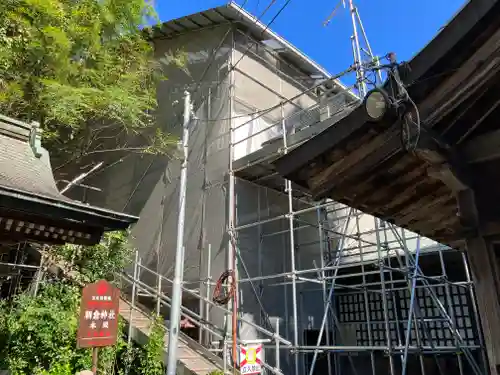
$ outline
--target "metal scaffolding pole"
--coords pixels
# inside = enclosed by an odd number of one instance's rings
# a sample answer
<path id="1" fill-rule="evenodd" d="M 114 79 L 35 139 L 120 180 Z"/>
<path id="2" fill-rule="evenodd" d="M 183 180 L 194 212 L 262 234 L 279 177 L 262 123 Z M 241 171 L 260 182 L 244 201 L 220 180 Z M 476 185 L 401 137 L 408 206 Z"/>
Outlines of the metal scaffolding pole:
<path id="1" fill-rule="evenodd" d="M 210 319 L 210 305 L 205 301 L 208 301 L 210 297 L 210 284 L 212 280 L 211 273 L 211 265 L 212 257 L 211 244 L 208 244 L 207 265 L 207 274 L 204 306 L 205 306 L 204 317 L 205 321 L 209 321 Z M 211 342 L 211 338 L 210 334 L 207 330 L 206 333 L 206 337 L 204 342 L 207 346 Z M 202 298 L 199 299 L 202 300 Z M 201 289 L 200 292 L 201 294 Z"/>
<path id="2" fill-rule="evenodd" d="M 331 306 L 333 293 L 335 289 L 335 283 L 336 279 L 335 277 L 338 271 L 338 267 L 334 272 L 334 276 L 330 288 L 328 295 L 327 300 L 324 306 L 324 311 L 316 346 L 320 346 L 323 334 L 326 324 L 330 307 Z M 335 261 L 337 264 L 341 262 L 343 249 L 345 242 L 345 237 L 343 236 L 340 240 L 338 247 L 337 253 L 337 257 Z M 309 375 L 313 375 L 316 362 L 319 351 L 315 351 L 311 364 L 310 368 Z M 348 218 L 345 223 L 344 231 L 342 232 L 347 232 L 348 228 L 349 228 L 350 218 Z M 353 212 L 353 209 L 350 209 L 350 212 Z"/>
<path id="3" fill-rule="evenodd" d="M 181 173 L 179 199 L 179 213 L 178 220 L 174 278 L 173 282 L 172 301 L 170 316 L 169 338 L 167 360 L 167 375 L 176 375 L 177 363 L 177 352 L 180 324 L 180 317 L 182 297 L 182 286 L 184 262 L 184 229 L 185 215 L 187 176 L 190 125 L 191 105 L 191 101 L 189 92 L 184 92 L 184 108 L 183 131 L 182 142 L 183 158 L 181 168 Z"/>
<path id="4" fill-rule="evenodd" d="M 446 319 L 446 325 L 453 336 L 457 338 L 463 351 L 471 366 L 476 375 L 481 375 L 481 370 L 469 349 L 465 347 L 463 338 L 459 331 L 453 327 L 452 321 L 445 308 L 426 278 L 421 277 L 423 274 L 418 264 L 416 265 L 412 255 L 395 229 L 391 224 L 390 229 L 399 242 L 405 253 L 405 258 L 408 263 L 407 269 L 411 266 L 415 268 L 420 279 L 425 287 L 424 289 L 435 303 L 437 308 Z M 400 261 L 400 254 L 396 252 L 397 257 Z"/>
<path id="5" fill-rule="evenodd" d="M 386 337 L 391 337 L 394 330 L 398 330 L 399 318 L 395 316 L 390 319 L 386 319 L 386 311 L 384 311 L 384 320 L 372 319 L 369 315 L 369 309 L 366 296 L 370 293 L 381 293 L 377 290 L 367 288 L 369 287 L 385 289 L 385 294 L 383 291 L 381 296 L 388 295 L 383 304 L 384 310 L 391 308 L 391 301 L 394 309 L 394 296 L 392 292 L 396 290 L 410 290 L 414 298 L 410 298 L 410 313 L 404 320 L 408 325 L 416 324 L 417 317 L 413 318 L 411 312 L 414 308 L 416 316 L 419 308 L 415 300 L 417 288 L 434 288 L 445 285 L 449 286 L 453 285 L 471 288 L 469 283 L 446 283 L 442 276 L 429 278 L 422 277 L 421 271 L 417 260 L 420 252 L 417 237 L 417 250 L 415 256 L 417 259 L 413 260 L 408 257 L 407 266 L 400 262 L 400 268 L 390 267 L 382 265 L 377 272 L 390 275 L 390 281 L 383 278 L 379 284 L 375 283 L 366 283 L 366 276 L 373 277 L 373 272 L 364 269 L 365 264 L 361 248 L 359 248 L 361 261 L 361 272 L 350 272 L 346 275 L 339 275 L 338 272 L 343 269 L 339 265 L 339 259 L 342 257 L 341 250 L 345 250 L 348 238 L 345 234 L 339 238 L 339 249 L 336 254 L 336 259 L 332 268 L 335 271 L 332 277 L 326 278 L 319 277 L 315 280 L 303 278 L 305 282 L 317 282 L 322 285 L 324 281 L 331 280 L 334 290 L 342 286 L 336 282 L 341 278 L 362 278 L 362 283 L 357 285 L 360 289 L 356 292 L 366 297 L 364 303 L 366 307 L 366 312 L 365 321 L 359 324 L 366 324 L 366 329 L 370 330 L 372 324 L 377 325 L 385 324 L 386 328 L 385 331 Z M 334 346 L 327 343 L 325 345 L 321 344 L 321 336 L 324 332 L 327 322 L 322 323 L 322 332 L 320 332 L 320 340 L 316 346 L 304 346 L 296 345 L 292 342 L 287 342 L 280 337 L 278 333 L 262 329 L 257 323 L 246 322 L 260 331 L 263 335 L 271 338 L 274 342 L 273 350 L 279 355 L 279 350 L 286 350 L 292 353 L 297 353 L 304 354 L 310 352 L 317 354 L 323 352 L 327 354 L 339 355 L 343 352 L 347 354 L 354 373 L 360 371 L 357 368 L 358 364 L 354 362 L 353 357 L 348 353 L 363 352 L 374 356 L 377 351 L 383 351 L 387 353 L 392 357 L 405 357 L 413 356 L 421 358 L 425 355 L 435 356 L 439 354 L 457 355 L 457 345 L 436 345 L 432 342 L 425 344 L 418 339 L 415 345 L 411 345 L 407 342 L 402 344 L 400 339 L 396 346 L 390 339 L 387 346 L 384 344 L 374 345 L 370 338 L 369 345 L 363 345 L 359 344 L 355 346 L 343 345 Z M 198 315 L 183 307 L 182 310 L 187 317 L 208 332 L 214 332 L 215 337 L 221 337 L 217 332 L 212 330 L 210 324 L 204 323 L 205 319 L 202 313 Z M 380 243 L 378 250 L 379 257 L 378 259 L 381 263 L 390 262 L 390 254 L 394 253 L 396 258 L 400 258 L 400 252 L 383 248 L 387 238 L 382 239 L 378 238 L 377 242 Z M 448 322 L 448 319 L 440 319 L 430 318 L 424 319 L 424 315 L 418 313 L 419 324 L 426 326 L 428 322 L 434 321 L 435 322 L 441 321 Z M 280 374 L 282 373 L 279 367 L 279 358 L 277 361 L 278 367 L 271 367 L 267 364 L 263 364 L 264 367 L 273 373 Z M 395 270 L 400 271 L 403 276 L 406 275 L 405 280 L 392 280 L 392 274 Z M 466 345 L 462 342 L 458 349 L 461 350 L 471 350 L 481 347 L 476 345 Z M 184 290 L 191 295 L 202 299 L 202 291 L 195 292 L 189 289 Z M 336 315 L 332 312 L 336 327 L 340 327 L 342 323 Z M 356 227 L 356 231 L 360 233 L 359 224 L 359 216 L 354 214 L 348 217 L 357 218 Z M 399 288 L 395 287 L 395 281 L 405 283 L 407 288 Z M 161 303 L 171 302 L 163 293 L 160 297 Z M 326 267 L 316 267 L 317 274 L 321 275 L 325 270 Z M 153 297 L 158 293 L 153 287 L 147 288 Z M 380 237 L 380 231 L 383 231 L 383 236 L 386 237 L 386 230 L 380 229 L 374 232 Z M 344 334 L 342 330 L 339 330 L 339 335 L 351 340 L 352 338 Z M 407 257 L 409 252 L 403 234 L 403 240 Z M 249 282 L 263 279 L 256 277 L 254 278 L 248 278 Z M 322 311 L 328 316 L 330 305 Z M 346 223 L 346 227 L 341 231 L 345 233 L 349 228 L 349 223 Z M 424 284 L 434 280 L 439 283 L 428 285 Z M 311 291 L 311 289 L 303 289 L 302 294 Z M 406 334 L 411 335 L 412 329 L 407 329 Z M 170 283 L 173 282 L 160 275 L 160 277 Z M 140 281 L 136 281 L 139 287 L 144 287 Z M 413 272 L 413 277 L 408 279 L 409 272 Z M 429 332 L 425 338 L 430 339 L 432 336 Z M 378 220 L 374 218 L 376 227 L 378 228 Z M 311 371 L 314 371 L 315 362 L 313 362 Z M 206 306 L 214 304 L 207 301 Z M 244 319 L 238 318 L 239 322 L 244 322 Z M 328 302 L 332 303 L 332 298 L 328 298 Z M 341 343 L 348 342 L 342 338 Z M 209 296 L 203 297 L 206 301 Z M 296 264 L 300 269 L 300 263 Z M 210 282 L 206 280 L 208 287 Z M 329 292 L 334 293 L 333 288 Z M 225 345 L 230 344 L 226 340 Z M 148 270 L 155 275 L 154 271 Z M 407 283 L 411 280 L 409 287 Z M 143 265 L 138 268 L 145 268 Z M 296 271 L 295 276 L 296 274 L 302 271 Z M 321 288 L 316 290 L 323 290 L 322 286 Z M 425 285 L 416 285 L 420 283 Z M 322 249 L 318 249 L 320 253 Z M 353 285 L 346 285 L 350 287 Z"/>
<path id="6" fill-rule="evenodd" d="M 457 325 L 454 311 L 452 298 L 450 290 L 450 285 L 446 282 L 444 288 L 445 289 L 446 303 L 448 306 L 448 313 L 452 319 L 453 329 L 456 329 Z M 463 369 L 463 365 L 461 356 L 460 351 L 460 347 L 459 342 L 455 336 L 454 338 L 454 342 L 457 348 L 457 362 L 459 367 L 460 375 L 464 375 Z M 444 258 L 442 253 L 442 249 L 439 249 L 438 252 L 441 269 L 443 280 L 447 281 L 448 277 L 445 264 Z"/>
<path id="7" fill-rule="evenodd" d="M 466 255 L 462 251 L 462 260 L 466 276 L 466 280 L 470 283 L 469 289 L 469 293 L 472 307 L 474 314 L 474 321 L 476 322 L 480 347 L 481 347 L 481 356 L 483 368 L 484 373 L 487 373 L 487 368 L 489 365 L 488 360 L 486 355 L 484 339 L 483 334 L 480 327 L 480 319 L 474 287 L 472 285 L 472 278 L 468 262 Z"/>
<path id="8" fill-rule="evenodd" d="M 362 59 L 358 33 L 357 29 L 357 25 L 356 8 L 353 3 L 353 0 L 349 0 L 349 9 L 351 16 L 353 31 L 352 39 L 352 44 L 354 59 L 354 63 L 356 67 L 356 73 L 358 81 L 358 90 L 363 98 L 366 93 L 366 84 L 364 81 L 365 76 L 364 71 L 363 63 Z"/>
<path id="9" fill-rule="evenodd" d="M 365 266 L 363 263 L 364 259 L 363 249 L 361 243 L 361 239 L 358 239 L 358 247 L 360 255 L 361 266 L 362 280 L 362 284 L 364 300 L 364 304 L 368 335 L 369 345 L 373 347 L 373 335 L 372 331 L 371 320 L 369 312 L 369 299 L 366 282 L 366 273 Z M 372 368 L 372 375 L 376 375 L 375 360 L 375 355 L 374 351 L 371 351 L 370 354 L 371 370 Z M 360 215 L 355 214 L 356 224 L 356 230 L 358 234 L 361 232 L 360 223 L 359 221 Z"/>
<path id="10" fill-rule="evenodd" d="M 418 348 L 422 346 L 422 345 L 417 318 L 417 311 L 420 315 L 419 305 L 417 301 L 412 300 L 412 296 L 415 297 L 417 292 L 417 287 L 416 283 L 418 279 L 416 277 L 411 278 L 410 274 L 411 268 L 409 267 L 408 258 L 405 256 L 406 266 L 405 268 L 401 263 L 400 266 L 404 273 L 404 277 L 407 285 L 407 289 L 410 294 L 410 312 L 412 316 L 414 327 L 415 325 L 415 336 Z M 426 375 L 425 367 L 424 362 L 423 353 L 419 353 L 419 361 L 422 375 Z M 401 237 L 405 247 L 407 249 L 406 235 L 404 230 L 402 230 Z M 417 239 L 417 244 L 416 253 L 420 256 L 420 235 Z M 384 228 L 384 232 L 385 242 L 387 245 L 387 228 Z M 403 352 L 402 359 L 402 366 L 406 366 L 405 357 Z M 415 307 L 415 313 L 413 315 L 413 307 Z M 411 328 L 407 333 L 409 332 L 411 338 Z M 413 280 L 416 282 L 413 285 Z M 414 306 L 413 302 L 415 302 L 415 306 Z M 424 323 L 422 320 L 422 326 Z M 425 326 L 421 327 L 425 329 Z M 410 319 L 407 321 L 410 322 Z"/>
<path id="11" fill-rule="evenodd" d="M 407 325 L 405 342 L 405 346 L 403 358 L 402 369 L 402 375 L 406 375 L 407 370 L 408 350 L 410 343 L 412 327 L 413 314 L 414 304 L 415 304 L 416 290 L 415 285 L 416 287 L 417 274 L 419 257 L 420 253 L 420 239 L 417 239 L 417 249 L 415 257 L 415 264 L 413 274 L 411 278 L 410 300 L 409 315 Z M 419 327 L 415 326 L 415 331 L 417 331 Z"/>
<path id="12" fill-rule="evenodd" d="M 376 236 L 377 240 L 378 257 L 380 264 L 380 274 L 382 293 L 382 298 L 383 312 L 385 324 L 385 328 L 386 342 L 387 343 L 389 360 L 390 374 L 393 375 L 395 374 L 394 361 L 392 350 L 392 343 L 391 339 L 389 319 L 388 312 L 387 293 L 385 277 L 385 273 L 383 269 L 384 263 L 386 258 L 382 253 L 381 244 L 380 246 L 379 219 L 374 217 L 375 223 Z"/>
<path id="13" fill-rule="evenodd" d="M 293 211 L 293 203 L 292 186 L 290 181 L 286 179 L 286 191 L 288 194 L 289 223 L 289 236 L 290 256 L 291 272 L 290 276 L 292 280 L 292 303 L 293 325 L 293 342 L 296 347 L 299 345 L 299 331 L 297 297 L 297 279 L 295 261 L 295 244 L 294 221 L 292 213 Z M 295 375 L 299 375 L 299 354 L 297 351 L 294 355 Z M 284 147 L 287 151 L 286 138 L 286 134 L 284 134 Z"/>
<path id="14" fill-rule="evenodd" d="M 229 238 L 227 256 L 227 268 L 233 271 L 234 278 L 232 281 L 235 286 L 235 291 L 232 298 L 231 315 L 231 326 L 229 323 L 229 315 L 225 316 L 226 333 L 231 332 L 232 338 L 232 356 L 233 368 L 236 368 L 238 361 L 237 351 L 238 317 L 238 292 L 239 294 L 238 281 L 239 276 L 238 274 L 236 254 L 237 250 L 235 240 L 236 233 L 234 229 L 236 225 L 236 197 L 235 186 L 236 182 L 233 167 L 235 140 L 235 125 L 233 120 L 235 85 L 235 75 L 234 68 L 239 61 L 235 62 L 236 41 L 235 40 L 234 29 L 231 34 L 231 52 L 229 58 L 229 126 L 230 131 L 229 160 L 228 213 L 228 222 Z M 226 336 L 224 340 L 227 340 L 227 334 Z"/>
<path id="15" fill-rule="evenodd" d="M 325 265 L 325 249 L 324 251 L 325 244 L 323 226 L 322 221 L 321 209 L 317 209 L 318 229 L 318 233 L 320 244 L 320 261 L 321 269 L 324 269 Z M 326 282 L 325 271 L 323 270 L 320 275 L 322 282 L 323 305 L 327 305 L 327 286 Z M 327 318 L 326 327 L 326 345 L 331 345 L 330 340 L 330 326 Z M 327 353 L 328 375 L 332 375 L 332 368 L 331 353 Z"/>

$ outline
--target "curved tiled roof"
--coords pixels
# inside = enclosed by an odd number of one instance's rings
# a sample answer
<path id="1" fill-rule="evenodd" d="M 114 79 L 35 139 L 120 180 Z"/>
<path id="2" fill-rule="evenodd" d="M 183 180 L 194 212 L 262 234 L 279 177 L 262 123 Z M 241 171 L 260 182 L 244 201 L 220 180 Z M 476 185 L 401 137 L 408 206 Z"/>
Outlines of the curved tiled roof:
<path id="1" fill-rule="evenodd" d="M 7 117 L 0 115 L 0 237 L 7 238 L 14 236 L 18 239 L 23 234 L 29 235 L 26 240 L 49 242 L 51 236 L 59 243 L 71 237 L 74 243 L 91 244 L 99 241 L 103 231 L 125 229 L 138 220 L 136 217 L 96 207 L 70 199 L 59 192 L 54 179 L 50 162 L 49 154 L 41 145 L 40 132 L 37 123 L 29 124 Z M 56 236 L 57 230 L 61 233 L 79 233 L 81 237 L 68 235 Z M 46 228 L 52 228 L 48 237 L 46 234 Z M 36 239 L 35 233 L 41 237 Z M 10 229 L 14 225 L 14 232 Z"/>
<path id="2" fill-rule="evenodd" d="M 45 149 L 39 148 L 36 152 L 30 144 L 29 135 L 32 134 L 32 130 L 23 125 L 12 122 L 12 120 L 2 116 L 0 120 L 0 186 L 35 194 L 49 198 L 66 201 L 70 200 L 58 192 L 52 172 L 49 155 Z M 13 129 L 15 124 L 18 129 Z M 7 126 L 11 131 L 6 131 Z M 24 135 L 27 131 L 28 137 Z"/>

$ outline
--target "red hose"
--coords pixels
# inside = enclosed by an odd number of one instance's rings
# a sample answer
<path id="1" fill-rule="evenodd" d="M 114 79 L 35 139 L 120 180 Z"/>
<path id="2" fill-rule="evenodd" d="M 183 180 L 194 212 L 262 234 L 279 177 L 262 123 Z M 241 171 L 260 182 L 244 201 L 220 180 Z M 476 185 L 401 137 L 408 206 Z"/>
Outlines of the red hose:
<path id="1" fill-rule="evenodd" d="M 231 299 L 234 295 L 236 286 L 234 282 L 235 279 L 233 270 L 226 270 L 218 279 L 214 290 L 213 297 L 213 302 L 219 305 L 224 305 L 228 304 Z M 231 277 L 231 281 L 229 283 L 228 281 Z"/>

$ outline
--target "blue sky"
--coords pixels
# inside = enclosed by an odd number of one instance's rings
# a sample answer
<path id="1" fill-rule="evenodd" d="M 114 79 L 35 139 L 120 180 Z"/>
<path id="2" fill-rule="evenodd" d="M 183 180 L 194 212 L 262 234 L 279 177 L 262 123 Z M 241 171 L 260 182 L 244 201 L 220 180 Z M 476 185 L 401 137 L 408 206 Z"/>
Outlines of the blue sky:
<path id="1" fill-rule="evenodd" d="M 398 60 L 408 60 L 428 43 L 464 4 L 466 0 L 355 0 L 374 53 L 380 56 L 392 51 L 397 53 Z M 327 28 L 322 25 L 337 4 L 339 0 L 292 0 L 272 25 L 272 29 L 300 49 L 333 74 L 345 70 L 353 61 L 349 36 L 353 33 L 348 9 L 339 8 Z M 158 13 L 162 21 L 180 17 L 223 4 L 225 0 L 156 0 Z M 245 9 L 258 16 L 266 7 L 271 0 L 248 0 Z M 286 0 L 277 0 L 262 19 L 265 24 L 278 12 Z"/>

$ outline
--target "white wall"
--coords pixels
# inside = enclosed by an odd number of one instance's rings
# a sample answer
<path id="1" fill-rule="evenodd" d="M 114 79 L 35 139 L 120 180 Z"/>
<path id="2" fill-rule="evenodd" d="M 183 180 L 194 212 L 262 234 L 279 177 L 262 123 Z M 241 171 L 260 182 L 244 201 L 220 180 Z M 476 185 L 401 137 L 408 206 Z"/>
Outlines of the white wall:
<path id="1" fill-rule="evenodd" d="M 377 260 L 379 257 L 379 250 L 376 243 L 387 244 L 387 249 L 381 249 L 381 257 L 393 256 L 397 253 L 404 254 L 404 250 L 401 246 L 400 241 L 401 239 L 410 252 L 415 252 L 417 248 L 417 240 L 418 236 L 416 233 L 400 228 L 395 229 L 399 236 L 399 240 L 395 235 L 388 224 L 368 214 L 364 214 L 339 203 L 334 203 L 329 209 L 328 217 L 331 229 L 340 232 L 346 229 L 345 233 L 349 236 L 345 239 L 341 261 L 344 263 Z M 421 236 L 419 245 L 421 250 L 441 246 L 437 242 Z M 378 224 L 378 232 L 376 229 Z"/>
<path id="2" fill-rule="evenodd" d="M 312 92 L 300 95 L 307 88 L 304 84 L 305 79 L 312 80 L 308 76 L 298 70 L 294 71 L 281 60 L 263 47 L 256 48 L 253 44 L 250 50 L 242 35 L 237 32 L 235 36 L 236 42 L 236 48 L 233 54 L 233 61 L 238 64 L 234 74 L 235 115 L 239 116 L 234 120 L 236 142 L 267 127 L 272 126 L 268 131 L 257 134 L 249 140 L 239 143 L 236 147 L 234 159 L 238 159 L 260 148 L 263 143 L 282 134 L 282 126 L 281 121 L 282 115 L 289 119 L 285 121 L 286 132 L 290 132 L 294 128 L 303 123 L 309 124 L 319 120 L 319 111 L 304 111 L 304 109 L 313 108 L 318 105 L 319 100 Z M 256 113 L 254 121 L 246 124 L 251 119 L 239 117 L 248 113 Z M 285 70 L 295 76 L 291 78 L 282 72 Z"/>
<path id="3" fill-rule="evenodd" d="M 238 159 L 261 148 L 262 143 L 282 134 L 281 125 L 254 135 L 280 120 L 281 110 L 275 110 L 251 122 L 251 112 L 268 108 L 300 92 L 304 89 L 250 54 L 242 59 L 235 74 L 233 113 L 229 113 L 230 91 L 228 80 L 210 96 L 211 100 L 200 106 L 191 132 L 187 196 L 185 241 L 186 251 L 184 279 L 195 281 L 211 276 L 215 281 L 225 269 L 229 245 L 228 226 L 228 185 L 230 134 L 230 125 L 234 130 L 233 144 L 251 135 L 256 136 L 235 145 L 233 158 Z M 320 235 L 317 226 L 317 213 L 313 211 L 296 218 L 292 247 L 288 219 L 283 218 L 238 232 L 238 249 L 241 255 L 238 269 L 240 278 L 264 276 L 269 278 L 256 281 L 240 283 L 240 313 L 246 319 L 267 328 L 264 317 L 267 313 L 274 326 L 276 320 L 280 320 L 280 334 L 292 342 L 294 336 L 292 288 L 288 277 L 271 278 L 270 276 L 291 271 L 293 258 L 297 269 L 311 269 L 321 264 Z M 144 264 L 168 277 L 172 277 L 178 219 L 179 161 L 168 157 L 133 157 L 102 175 L 90 184 L 106 187 L 104 200 L 108 207 L 120 210 L 124 208 L 140 215 L 140 220 L 134 228 L 135 244 L 139 250 Z M 158 116 L 159 126 L 176 134 L 180 133 L 178 115 L 182 108 L 173 104 L 182 94 L 182 87 L 194 83 L 203 70 L 204 63 L 195 58 L 199 51 L 208 51 L 217 45 L 227 29 L 220 28 L 201 33 L 187 34 L 176 40 L 159 41 L 157 47 L 158 56 L 180 46 L 185 47 L 190 57 L 189 73 L 177 71 L 168 72 L 171 79 L 160 87 Z M 238 179 L 235 186 L 236 200 L 236 226 L 287 214 L 288 210 L 288 196 Z M 321 291 L 311 291 L 308 285 L 297 282 L 298 324 L 300 343 L 304 329 L 319 328 L 323 312 L 323 300 Z M 357 233 L 359 224 L 362 239 L 372 243 L 377 243 L 375 233 L 365 233 L 375 228 L 372 216 L 364 215 L 349 223 L 348 233 Z M 206 78 L 207 82 L 218 82 L 226 71 L 231 50 L 226 46 Z M 316 98 L 307 95 L 284 108 L 286 115 L 315 104 Z M 347 262 L 361 259 L 357 240 L 347 240 L 346 244 Z M 255 328 L 243 323 L 240 330 L 242 339 L 265 338 Z M 223 313 L 211 307 L 210 320 L 221 328 L 224 324 Z M 329 214 L 331 230 L 338 230 L 344 220 Z M 287 373 L 290 357 L 284 351 L 281 360 L 283 372 Z M 376 254 L 374 245 L 368 245 L 363 252 Z M 211 270 L 207 270 L 209 246 L 211 250 Z M 241 47 L 233 53 L 236 61 L 241 57 Z M 144 279 L 151 285 L 156 285 L 155 277 Z M 304 208 L 303 204 L 294 201 L 294 209 Z M 304 276 L 316 279 L 315 273 Z M 234 116 L 231 126 L 227 118 Z M 163 291 L 169 295 L 170 289 L 165 287 Z M 295 124 L 288 124 L 289 130 Z"/>
<path id="4" fill-rule="evenodd" d="M 280 123 L 273 123 L 270 121 L 266 121 L 266 118 L 248 114 L 242 111 L 235 111 L 234 114 L 235 119 L 233 120 L 234 128 L 233 136 L 234 134 L 233 145 L 234 143 L 233 155 L 233 160 L 237 160 L 258 150 L 261 148 L 263 143 L 281 135 L 282 133 Z"/>

